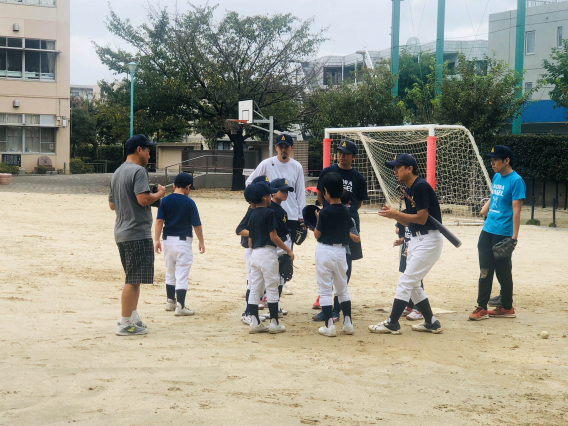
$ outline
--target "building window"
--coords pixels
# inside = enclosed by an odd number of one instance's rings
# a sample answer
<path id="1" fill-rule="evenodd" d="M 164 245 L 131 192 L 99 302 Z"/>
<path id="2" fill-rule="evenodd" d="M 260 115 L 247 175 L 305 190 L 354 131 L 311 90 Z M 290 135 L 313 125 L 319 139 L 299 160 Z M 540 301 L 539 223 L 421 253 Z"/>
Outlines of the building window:
<path id="1" fill-rule="evenodd" d="M 531 82 L 526 82 L 525 85 L 525 92 L 527 92 L 531 91 L 533 87 L 533 83 Z M 529 100 L 532 100 L 532 93 L 529 97 Z"/>
<path id="2" fill-rule="evenodd" d="M 557 46 L 558 48 L 562 48 L 563 46 L 563 27 L 561 26 L 560 25 L 557 29 Z"/>
<path id="3" fill-rule="evenodd" d="M 217 150 L 231 150 L 231 142 L 229 141 L 218 141 L 217 146 Z"/>
<path id="4" fill-rule="evenodd" d="M 535 52 L 535 31 L 528 31 L 527 33 L 526 31 L 525 44 L 525 51 L 527 55 L 536 53 Z"/>
<path id="5" fill-rule="evenodd" d="M 55 81 L 55 64 L 56 60 L 55 41 L 42 40 L 36 39 L 25 39 L 0 37 L 0 78 L 5 77 L 15 79 Z"/>
<path id="6" fill-rule="evenodd" d="M 25 5 L 42 6 L 55 7 L 56 1 L 57 0 L 0 0 L 0 3 L 22 4 Z"/>
<path id="7" fill-rule="evenodd" d="M 8 114 L 0 113 L 0 152 L 17 153 L 55 153 L 56 139 L 56 127 L 43 127 L 45 126 L 55 126 L 55 116 L 51 116 L 32 114 Z"/>

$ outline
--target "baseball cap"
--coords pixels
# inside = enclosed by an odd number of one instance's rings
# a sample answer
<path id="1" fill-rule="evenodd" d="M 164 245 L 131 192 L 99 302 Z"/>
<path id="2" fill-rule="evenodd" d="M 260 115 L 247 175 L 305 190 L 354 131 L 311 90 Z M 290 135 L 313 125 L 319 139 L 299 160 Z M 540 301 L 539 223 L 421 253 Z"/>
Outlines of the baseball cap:
<path id="1" fill-rule="evenodd" d="M 417 161 L 412 155 L 404 153 L 396 154 L 394 161 L 386 161 L 385 164 L 388 167 L 392 169 L 396 166 L 402 166 L 400 165 L 409 166 L 413 166 L 413 170 L 416 171 L 418 168 Z"/>
<path id="2" fill-rule="evenodd" d="M 287 182 L 287 180 L 283 178 L 277 178 L 270 182 L 270 188 L 274 188 L 277 192 L 281 190 L 284 191 L 288 191 L 293 192 L 294 190 Z"/>
<path id="3" fill-rule="evenodd" d="M 492 148 L 492 149 L 490 153 L 488 153 L 483 156 L 484 159 L 495 158 L 508 158 L 512 161 L 514 159 L 512 150 L 506 146 L 501 145 L 497 145 Z"/>
<path id="4" fill-rule="evenodd" d="M 269 181 L 268 177 L 264 175 L 257 176 L 259 177 L 254 178 L 251 184 L 258 183 L 264 183 L 267 185 L 269 185 Z"/>
<path id="5" fill-rule="evenodd" d="M 257 183 L 253 183 L 246 188 L 244 193 L 246 201 L 256 204 L 260 202 L 264 196 L 269 195 L 278 191 L 261 182 Z"/>
<path id="6" fill-rule="evenodd" d="M 195 189 L 193 186 L 193 176 L 187 173 L 184 172 L 177 174 L 174 180 L 174 185 L 177 187 L 185 187 L 189 185 L 191 189 Z"/>
<path id="7" fill-rule="evenodd" d="M 148 141 L 144 134 L 139 134 L 131 137 L 125 142 L 125 149 L 132 149 L 140 146 L 141 147 L 148 146 L 148 147 L 157 145 L 157 143 L 153 143 Z"/>
<path id="8" fill-rule="evenodd" d="M 281 144 L 285 144 L 289 146 L 293 146 L 294 144 L 293 138 L 290 135 L 286 134 L 279 134 L 275 139 L 274 144 L 277 145 Z"/>
<path id="9" fill-rule="evenodd" d="M 348 154 L 357 155 L 358 151 L 357 145 L 353 142 L 349 140 L 344 140 L 340 142 L 337 148 L 336 149 L 344 152 Z"/>

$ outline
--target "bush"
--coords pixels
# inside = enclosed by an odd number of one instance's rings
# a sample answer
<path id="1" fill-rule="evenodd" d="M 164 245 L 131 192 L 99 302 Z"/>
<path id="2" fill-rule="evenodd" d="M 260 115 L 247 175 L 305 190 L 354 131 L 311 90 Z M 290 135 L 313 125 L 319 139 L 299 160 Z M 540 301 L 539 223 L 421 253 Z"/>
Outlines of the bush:
<path id="1" fill-rule="evenodd" d="M 3 163 L 0 163 L 0 173 L 9 173 L 13 175 L 19 175 L 20 171 L 18 170 L 20 170 L 18 166 L 11 165 L 7 165 Z"/>
<path id="2" fill-rule="evenodd" d="M 540 220 L 536 219 L 529 219 L 528 221 L 527 219 L 526 225 L 532 225 L 539 226 L 541 225 Z"/>
<path id="3" fill-rule="evenodd" d="M 124 149 L 123 145 L 103 145 L 99 146 L 97 160 L 105 160 L 122 163 L 124 160 Z"/>
<path id="4" fill-rule="evenodd" d="M 37 173 L 43 175 L 47 173 L 47 167 L 45 166 L 38 166 L 37 169 Z"/>
<path id="5" fill-rule="evenodd" d="M 70 162 L 70 170 L 71 174 L 81 174 L 94 173 L 94 166 L 85 164 L 84 163 L 81 159 L 71 159 Z"/>

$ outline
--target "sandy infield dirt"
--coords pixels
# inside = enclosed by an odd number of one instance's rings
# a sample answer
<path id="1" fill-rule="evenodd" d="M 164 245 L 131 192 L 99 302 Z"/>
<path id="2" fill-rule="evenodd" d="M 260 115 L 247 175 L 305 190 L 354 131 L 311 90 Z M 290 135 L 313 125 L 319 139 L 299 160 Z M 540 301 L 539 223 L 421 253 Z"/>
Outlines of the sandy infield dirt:
<path id="1" fill-rule="evenodd" d="M 455 312 L 437 315 L 445 330 L 441 336 L 413 332 L 405 319 L 401 336 L 370 334 L 366 327 L 387 318 L 398 277 L 398 252 L 392 246 L 395 222 L 372 215 L 361 216 L 364 259 L 354 263 L 350 292 L 353 300 L 355 336 L 320 337 L 311 306 L 317 295 L 314 265 L 315 242 L 313 235 L 298 249 L 295 276 L 289 286 L 295 294 L 282 298 L 287 332 L 280 335 L 250 335 L 240 320 L 245 289 L 243 251 L 233 231 L 247 209 L 241 194 L 196 192 L 194 197 L 202 217 L 207 253 L 195 254 L 186 304 L 197 312 L 194 317 L 176 317 L 165 311 L 164 260 L 157 254 L 155 285 L 143 287 L 138 311 L 149 327 L 148 336 L 118 337 L 113 334 L 120 315 L 120 296 L 124 277 L 113 235 L 114 213 L 109 210 L 106 195 L 0 194 L 2 243 L 0 247 L 0 425 L 133 425 L 168 424 L 216 425 L 472 425 L 568 425 L 568 343 L 566 271 L 567 231 L 523 226 L 513 260 L 517 318 L 471 322 L 466 319 L 476 305 L 478 266 L 476 244 L 481 227 L 452 227 L 452 231 L 465 242 L 459 250 L 446 242 L 441 259 L 423 282 L 434 308 Z M 538 335 L 545 329 L 551 336 L 546 341 Z"/>

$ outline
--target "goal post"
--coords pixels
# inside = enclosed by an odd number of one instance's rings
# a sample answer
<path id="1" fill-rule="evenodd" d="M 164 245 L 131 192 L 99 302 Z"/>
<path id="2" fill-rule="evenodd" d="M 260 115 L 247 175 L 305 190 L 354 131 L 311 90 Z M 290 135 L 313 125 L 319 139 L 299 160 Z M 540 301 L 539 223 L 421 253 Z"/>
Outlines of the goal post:
<path id="1" fill-rule="evenodd" d="M 398 208 L 403 205 L 392 170 L 385 165 L 385 161 L 393 160 L 397 153 L 409 153 L 417 159 L 419 175 L 427 180 L 436 191 L 439 200 L 444 222 L 450 224 L 475 224 L 484 222 L 479 212 L 490 195 L 491 182 L 475 141 L 468 129 L 462 126 L 450 125 L 422 125 L 339 128 L 325 128 L 324 151 L 324 168 L 334 162 L 338 142 L 347 138 L 357 144 L 359 152 L 352 165 L 361 172 L 366 179 L 370 200 L 363 203 L 362 211 L 378 211 L 384 202 Z"/>

